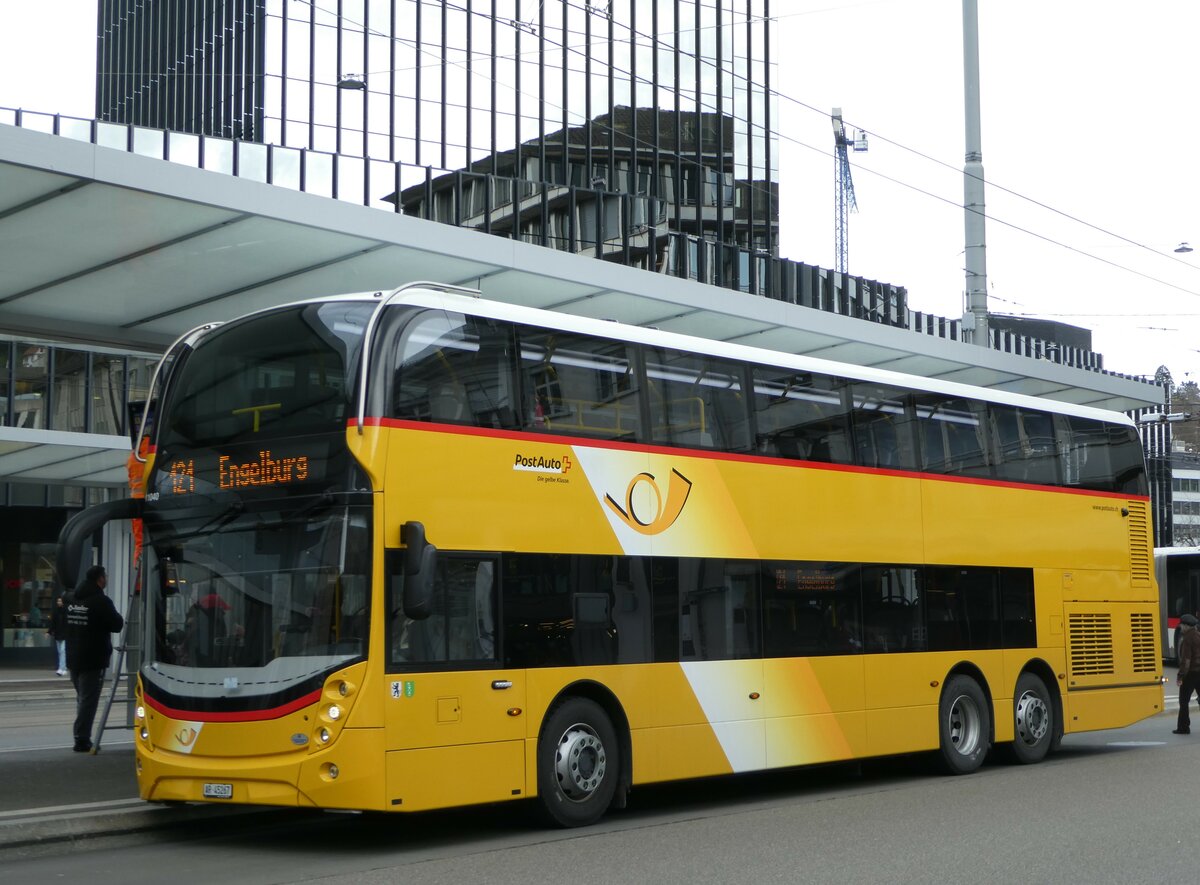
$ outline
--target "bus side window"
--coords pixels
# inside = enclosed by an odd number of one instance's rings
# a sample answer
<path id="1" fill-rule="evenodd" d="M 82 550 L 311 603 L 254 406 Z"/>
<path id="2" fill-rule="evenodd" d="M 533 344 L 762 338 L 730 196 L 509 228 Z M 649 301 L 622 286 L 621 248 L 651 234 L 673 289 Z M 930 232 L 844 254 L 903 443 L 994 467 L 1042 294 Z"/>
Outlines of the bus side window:
<path id="1" fill-rule="evenodd" d="M 860 569 L 855 565 L 844 563 L 765 561 L 761 563 L 760 585 L 763 597 L 764 657 L 785 657 L 797 655 L 840 655 L 862 652 L 860 605 Z"/>
<path id="2" fill-rule="evenodd" d="M 392 550 L 388 554 L 389 588 L 389 660 L 392 664 L 473 661 L 494 661 L 496 656 L 495 627 L 496 599 L 496 571 L 494 558 L 443 554 L 439 559 L 430 616 L 422 620 L 410 620 L 403 611 L 403 550 Z"/>
<path id="3" fill-rule="evenodd" d="M 915 394 L 921 452 L 922 469 L 929 472 L 957 475 L 992 477 L 991 433 L 987 432 L 986 412 L 982 405 L 960 398 L 946 397 L 934 394 Z"/>
<path id="4" fill-rule="evenodd" d="M 869 653 L 915 651 L 923 651 L 926 647 L 921 569 L 914 567 L 865 565 L 862 569 L 863 614 L 865 631 L 865 650 Z"/>
<path id="5" fill-rule="evenodd" d="M 633 357 L 636 348 L 630 344 L 566 332 L 528 327 L 518 327 L 519 371 L 521 382 L 521 425 L 524 430 L 553 432 L 604 439 L 637 440 L 640 436 L 641 395 Z"/>
<path id="6" fill-rule="evenodd" d="M 761 653 L 759 600 L 757 563 L 739 560 L 681 558 L 673 562 L 678 568 L 680 661 L 732 660 L 758 657 Z"/>
<path id="7" fill-rule="evenodd" d="M 817 374 L 765 367 L 755 367 L 753 377 L 754 409 L 756 413 L 758 452 L 763 455 L 831 463 L 852 463 L 849 418 L 844 395 L 847 384 L 841 380 Z"/>
<path id="8" fill-rule="evenodd" d="M 910 395 L 905 391 L 883 385 L 855 382 L 852 386 L 853 400 L 852 422 L 857 464 L 868 467 L 900 469 L 915 469 L 917 465 L 911 418 Z"/>
<path id="9" fill-rule="evenodd" d="M 650 399 L 651 437 L 654 442 L 725 451 L 749 451 L 751 446 L 749 416 L 743 392 L 743 366 L 734 362 L 684 353 L 664 348 L 645 348 L 647 382 L 654 394 Z"/>
<path id="10" fill-rule="evenodd" d="M 506 324 L 482 318 L 430 311 L 411 320 L 398 341 L 392 395 L 392 416 L 403 419 L 510 429 L 515 427 L 516 416 L 513 406 L 512 328 Z"/>
<path id="11" fill-rule="evenodd" d="M 1058 429 L 1064 469 L 1065 484 L 1069 486 L 1105 491 L 1115 491 L 1116 480 L 1111 465 L 1107 425 L 1101 422 L 1069 415 L 1061 417 Z"/>

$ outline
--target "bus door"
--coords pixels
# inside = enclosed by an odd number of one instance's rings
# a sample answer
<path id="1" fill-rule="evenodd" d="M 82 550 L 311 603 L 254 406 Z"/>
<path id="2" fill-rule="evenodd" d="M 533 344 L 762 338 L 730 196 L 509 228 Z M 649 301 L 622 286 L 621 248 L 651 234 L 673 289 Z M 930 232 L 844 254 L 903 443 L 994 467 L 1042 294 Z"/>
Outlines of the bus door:
<path id="1" fill-rule="evenodd" d="M 678 640 L 680 665 L 698 704 L 692 719 L 660 731 L 672 743 L 659 749 L 657 761 L 668 774 L 674 765 L 693 765 L 692 775 L 751 771 L 766 768 L 766 743 L 764 719 L 762 646 L 758 563 L 741 560 L 684 558 L 663 561 L 656 577 L 656 596 L 661 596 L 668 585 L 677 584 L 679 607 Z"/>
<path id="2" fill-rule="evenodd" d="M 403 610 L 401 551 L 392 551 L 388 562 L 391 578 L 387 672 L 386 736 L 388 753 L 388 795 L 403 800 L 403 810 L 503 799 L 521 795 L 525 785 L 524 756 L 525 718 L 517 712 L 525 707 L 524 672 L 499 670 L 497 628 L 498 561 L 494 555 L 439 554 L 431 614 L 422 620 L 408 619 Z"/>

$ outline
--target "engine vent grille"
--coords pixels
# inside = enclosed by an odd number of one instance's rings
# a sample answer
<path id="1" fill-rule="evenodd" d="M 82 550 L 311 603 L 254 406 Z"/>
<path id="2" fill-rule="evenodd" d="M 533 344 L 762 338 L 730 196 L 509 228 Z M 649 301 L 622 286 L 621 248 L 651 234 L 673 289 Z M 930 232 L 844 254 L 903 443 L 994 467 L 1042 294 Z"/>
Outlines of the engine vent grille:
<path id="1" fill-rule="evenodd" d="M 1157 672 L 1157 655 L 1155 649 L 1155 633 L 1154 616 L 1150 613 L 1131 613 L 1131 636 L 1134 673 L 1152 673 Z"/>
<path id="2" fill-rule="evenodd" d="M 1150 586 L 1153 566 L 1151 537 L 1147 503 L 1142 501 L 1129 501 L 1126 506 L 1128 511 L 1129 551 L 1130 557 L 1130 579 L 1133 586 Z"/>
<path id="3" fill-rule="evenodd" d="M 1105 613 L 1072 613 L 1069 617 L 1068 626 L 1070 670 L 1072 676 L 1110 675 L 1114 673 L 1113 638 L 1111 616 Z"/>

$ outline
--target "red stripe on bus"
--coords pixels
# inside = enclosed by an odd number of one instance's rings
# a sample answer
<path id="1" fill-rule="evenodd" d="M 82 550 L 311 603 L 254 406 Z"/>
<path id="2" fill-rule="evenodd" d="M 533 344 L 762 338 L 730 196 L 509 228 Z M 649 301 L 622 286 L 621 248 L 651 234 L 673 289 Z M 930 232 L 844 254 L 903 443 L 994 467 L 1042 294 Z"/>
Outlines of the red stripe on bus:
<path id="1" fill-rule="evenodd" d="M 927 473 L 916 470 L 878 468 L 766 456 L 621 442 L 555 434 L 548 434 L 461 425 L 451 425 L 391 418 L 366 417 L 363 425 L 433 433 L 441 433 L 525 442 L 537 442 L 575 447 L 597 448 L 745 463 L 803 467 L 838 472 L 911 478 L 915 476 L 931 480 L 1018 489 L 1048 491 L 1058 493 L 1149 502 L 1149 496 L 1123 494 L 1096 490 L 1015 482 L 982 478 Z M 357 418 L 348 421 L 348 427 L 356 427 Z"/>
<path id="2" fill-rule="evenodd" d="M 259 710 L 228 712 L 202 711 L 190 711 L 177 709 L 164 704 L 147 695 L 143 695 L 146 704 L 162 714 L 178 720 L 209 722 L 240 722 L 276 719 L 318 702 L 322 690 L 318 689 L 289 703 L 276 707 Z"/>

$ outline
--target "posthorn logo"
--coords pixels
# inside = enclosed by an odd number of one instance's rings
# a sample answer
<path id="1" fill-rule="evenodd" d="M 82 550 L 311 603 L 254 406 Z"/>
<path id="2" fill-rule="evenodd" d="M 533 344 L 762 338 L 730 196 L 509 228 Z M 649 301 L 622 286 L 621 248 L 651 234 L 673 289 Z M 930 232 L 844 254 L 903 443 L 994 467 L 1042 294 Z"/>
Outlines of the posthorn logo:
<path id="1" fill-rule="evenodd" d="M 610 495 L 606 494 L 605 503 L 628 527 L 643 535 L 657 535 L 671 527 L 680 515 L 691 491 L 692 482 L 677 470 L 673 469 L 668 479 L 665 497 L 654 474 L 642 471 L 632 478 L 626 490 L 624 507 Z M 647 506 L 646 495 L 636 495 L 639 486 L 645 485 L 651 493 L 652 504 Z M 636 503 L 635 498 L 641 500 L 640 504 Z"/>

